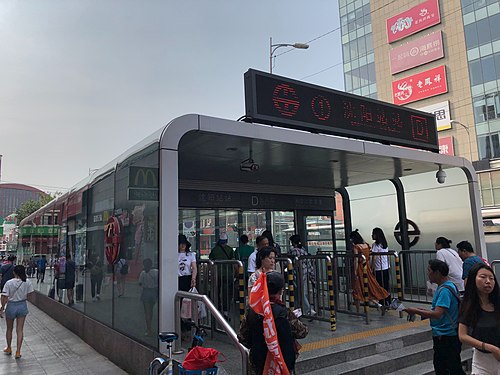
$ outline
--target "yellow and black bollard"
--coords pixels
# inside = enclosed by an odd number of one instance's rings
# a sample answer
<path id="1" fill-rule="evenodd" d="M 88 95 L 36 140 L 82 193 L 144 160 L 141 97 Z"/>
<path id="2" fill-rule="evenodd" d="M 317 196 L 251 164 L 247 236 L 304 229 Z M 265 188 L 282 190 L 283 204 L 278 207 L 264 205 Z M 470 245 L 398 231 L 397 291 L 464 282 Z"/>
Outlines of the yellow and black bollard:
<path id="1" fill-rule="evenodd" d="M 337 326 L 336 319 L 336 315 L 334 298 L 333 275 L 333 270 L 332 261 L 328 259 L 327 264 L 328 282 L 329 298 L 330 320 L 331 327 L 331 331 L 336 331 Z"/>
<path id="2" fill-rule="evenodd" d="M 240 322 L 242 321 L 245 313 L 245 279 L 243 266 L 239 266 L 238 269 L 239 289 L 238 294 L 239 292 L 239 300 L 240 318 Z"/>

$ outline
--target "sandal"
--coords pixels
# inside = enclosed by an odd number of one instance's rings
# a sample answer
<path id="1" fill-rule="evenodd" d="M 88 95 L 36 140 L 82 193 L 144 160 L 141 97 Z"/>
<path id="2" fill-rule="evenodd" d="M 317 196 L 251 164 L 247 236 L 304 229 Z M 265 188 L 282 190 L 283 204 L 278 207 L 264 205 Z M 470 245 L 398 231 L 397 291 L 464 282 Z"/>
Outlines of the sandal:
<path id="1" fill-rule="evenodd" d="M 12 353 L 12 349 L 9 347 L 7 347 L 3 349 L 3 352 L 8 355 L 11 355 Z"/>

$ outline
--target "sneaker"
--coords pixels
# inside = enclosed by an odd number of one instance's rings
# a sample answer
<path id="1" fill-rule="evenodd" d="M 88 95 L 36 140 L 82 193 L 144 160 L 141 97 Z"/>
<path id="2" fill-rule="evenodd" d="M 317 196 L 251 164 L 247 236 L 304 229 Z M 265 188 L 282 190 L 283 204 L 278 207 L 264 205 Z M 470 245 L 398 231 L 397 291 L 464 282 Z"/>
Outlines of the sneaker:
<path id="1" fill-rule="evenodd" d="M 313 309 L 311 307 L 310 314 L 312 316 L 316 316 L 317 314 L 317 312 Z"/>
<path id="2" fill-rule="evenodd" d="M 94 302 L 96 302 L 97 301 L 96 297 L 93 297 L 92 300 Z"/>
<path id="3" fill-rule="evenodd" d="M 100 295 L 96 295 L 97 302 L 98 301 L 100 301 Z"/>

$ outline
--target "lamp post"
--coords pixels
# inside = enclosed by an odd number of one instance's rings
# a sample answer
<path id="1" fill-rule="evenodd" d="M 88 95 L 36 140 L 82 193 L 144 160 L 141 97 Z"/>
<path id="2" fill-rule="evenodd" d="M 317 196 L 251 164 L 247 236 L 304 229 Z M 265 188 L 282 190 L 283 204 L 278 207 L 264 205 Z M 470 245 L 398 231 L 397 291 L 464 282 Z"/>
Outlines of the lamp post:
<path id="1" fill-rule="evenodd" d="M 270 50 L 269 48 L 270 54 L 269 58 L 270 62 L 270 66 L 269 71 L 272 75 L 273 60 L 273 56 L 276 50 L 281 47 L 292 47 L 298 49 L 308 49 L 309 45 L 305 43 L 297 43 L 291 44 L 285 43 L 273 44 L 272 41 L 272 37 L 270 37 Z"/>
<path id="2" fill-rule="evenodd" d="M 469 127 L 462 123 L 456 120 L 451 120 L 450 123 L 452 124 L 454 123 L 459 125 L 465 129 L 468 137 L 470 160 L 472 164 L 472 151 L 470 134 Z"/>

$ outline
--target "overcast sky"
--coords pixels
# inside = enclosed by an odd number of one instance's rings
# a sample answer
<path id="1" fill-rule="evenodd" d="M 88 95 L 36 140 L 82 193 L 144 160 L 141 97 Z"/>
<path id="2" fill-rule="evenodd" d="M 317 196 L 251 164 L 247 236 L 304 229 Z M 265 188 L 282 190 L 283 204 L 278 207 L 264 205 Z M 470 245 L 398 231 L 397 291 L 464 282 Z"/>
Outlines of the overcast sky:
<path id="1" fill-rule="evenodd" d="M 243 74 L 250 68 L 269 71 L 269 37 L 273 36 L 273 43 L 311 42 L 308 50 L 277 49 L 273 73 L 333 88 L 343 89 L 342 62 L 337 0 L 255 0 L 251 1 L 223 0 L 1 0 L 0 7 L 0 152 L 3 156 L 1 182 L 25 183 L 49 192 L 64 191 L 89 174 L 89 169 L 99 168 L 176 117 L 188 113 L 197 113 L 237 120 L 244 113 Z"/>

